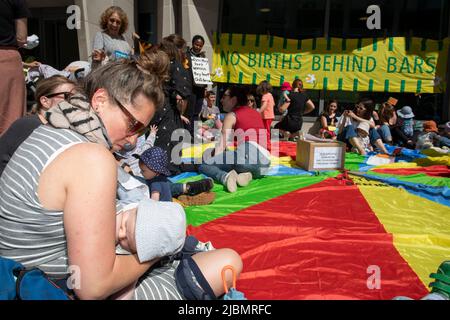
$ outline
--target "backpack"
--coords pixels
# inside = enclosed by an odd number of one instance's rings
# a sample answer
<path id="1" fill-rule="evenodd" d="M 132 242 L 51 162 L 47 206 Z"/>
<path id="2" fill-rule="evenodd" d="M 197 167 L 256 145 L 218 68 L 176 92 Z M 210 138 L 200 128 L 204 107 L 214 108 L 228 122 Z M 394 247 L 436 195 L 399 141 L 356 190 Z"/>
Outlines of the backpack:
<path id="1" fill-rule="evenodd" d="M 27 269 L 21 264 L 12 260 L 0 257 L 0 300 L 70 300 L 70 298 L 65 291 L 52 282 L 43 271 L 37 268 Z"/>

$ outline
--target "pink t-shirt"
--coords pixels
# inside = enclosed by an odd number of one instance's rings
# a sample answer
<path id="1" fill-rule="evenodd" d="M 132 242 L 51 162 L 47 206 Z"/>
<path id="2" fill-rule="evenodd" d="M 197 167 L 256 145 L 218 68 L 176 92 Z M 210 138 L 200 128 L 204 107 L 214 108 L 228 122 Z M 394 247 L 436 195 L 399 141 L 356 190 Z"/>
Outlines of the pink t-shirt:
<path id="1" fill-rule="evenodd" d="M 273 119 L 275 118 L 274 111 L 275 102 L 273 97 L 271 93 L 268 93 L 264 94 L 261 101 L 261 105 L 263 105 L 265 103 L 267 104 L 267 108 L 263 111 L 262 116 L 262 117 L 264 120 Z"/>

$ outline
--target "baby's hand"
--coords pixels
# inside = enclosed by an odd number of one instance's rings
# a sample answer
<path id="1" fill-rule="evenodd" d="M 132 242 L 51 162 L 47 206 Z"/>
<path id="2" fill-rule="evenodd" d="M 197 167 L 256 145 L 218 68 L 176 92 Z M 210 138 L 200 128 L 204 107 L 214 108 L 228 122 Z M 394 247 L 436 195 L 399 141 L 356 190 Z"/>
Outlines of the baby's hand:
<path id="1" fill-rule="evenodd" d="M 156 135 L 156 134 L 158 131 L 158 127 L 156 125 L 152 125 L 151 127 L 150 125 L 150 129 L 151 133 Z"/>

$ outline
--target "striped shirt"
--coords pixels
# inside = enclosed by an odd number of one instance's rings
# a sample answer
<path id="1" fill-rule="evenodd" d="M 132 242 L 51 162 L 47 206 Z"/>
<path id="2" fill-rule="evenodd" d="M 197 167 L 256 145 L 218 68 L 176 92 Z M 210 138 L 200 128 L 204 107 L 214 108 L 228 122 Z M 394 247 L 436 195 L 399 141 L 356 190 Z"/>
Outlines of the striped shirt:
<path id="1" fill-rule="evenodd" d="M 38 181 L 43 170 L 61 153 L 74 145 L 87 142 L 87 139 L 71 130 L 57 129 L 47 126 L 41 126 L 32 133 L 16 151 L 6 167 L 0 179 L 0 256 L 21 262 L 25 267 L 38 267 L 54 278 L 66 277 L 68 266 L 67 245 L 63 222 L 63 212 L 46 210 L 41 204 L 38 195 Z"/>
<path id="2" fill-rule="evenodd" d="M 23 264 L 26 268 L 38 267 L 54 279 L 60 279 L 69 277 L 69 265 L 62 211 L 51 211 L 43 208 L 38 197 L 38 181 L 43 170 L 60 154 L 72 146 L 81 143 L 87 143 L 87 139 L 71 130 L 61 129 L 55 129 L 48 126 L 40 126 L 19 147 L 9 162 L 0 178 L 0 256 L 14 260 Z M 175 261 L 170 264 L 150 271 L 141 278 L 136 286 L 134 298 L 142 300 L 152 299 L 161 300 L 184 299 L 177 287 L 175 279 L 175 270 L 179 263 Z M 121 203 L 116 200 L 116 212 L 121 211 L 123 207 Z"/>

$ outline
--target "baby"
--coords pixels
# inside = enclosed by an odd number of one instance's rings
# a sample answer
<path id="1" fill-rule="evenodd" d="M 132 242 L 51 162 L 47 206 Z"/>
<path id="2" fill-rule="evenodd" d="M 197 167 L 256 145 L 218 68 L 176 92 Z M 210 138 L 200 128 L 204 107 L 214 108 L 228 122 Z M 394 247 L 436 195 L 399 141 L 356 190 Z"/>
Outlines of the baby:
<path id="1" fill-rule="evenodd" d="M 141 263 L 176 254 L 182 249 L 186 238 L 186 218 L 184 210 L 179 204 L 166 202 L 159 202 L 149 199 L 145 199 L 137 203 L 133 203 L 126 206 L 116 216 L 116 254 L 136 254 Z M 112 299 L 121 300 L 128 300 L 133 299 L 135 285 L 134 283 L 112 297 Z"/>
<path id="2" fill-rule="evenodd" d="M 135 157 L 139 159 L 139 166 L 144 179 L 137 178 L 144 183 L 146 183 L 150 190 L 150 196 L 152 200 L 170 202 L 172 201 L 171 182 L 166 178 L 172 174 L 167 168 L 168 166 L 168 156 L 166 151 L 158 147 L 153 147 L 143 152 L 141 155 L 135 155 Z"/>
<path id="3" fill-rule="evenodd" d="M 358 139 L 361 146 L 365 151 L 366 152 L 372 152 L 373 148 L 370 141 L 369 135 L 370 127 L 370 123 L 366 121 L 361 121 L 363 122 L 360 122 L 357 128 L 357 135 L 358 133 L 357 139 Z M 357 152 L 359 151 L 355 148 L 354 147 L 353 152 Z"/>

